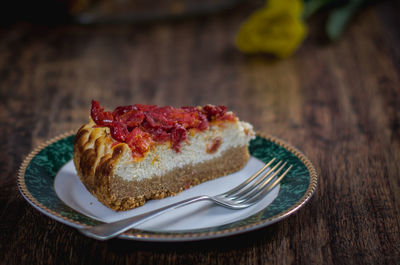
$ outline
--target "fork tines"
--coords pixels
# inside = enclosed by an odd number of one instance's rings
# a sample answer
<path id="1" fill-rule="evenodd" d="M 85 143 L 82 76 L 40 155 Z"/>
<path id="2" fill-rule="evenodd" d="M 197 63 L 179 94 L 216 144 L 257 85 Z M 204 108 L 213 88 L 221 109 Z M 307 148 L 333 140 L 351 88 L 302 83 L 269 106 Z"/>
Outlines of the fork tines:
<path id="1" fill-rule="evenodd" d="M 233 189 L 223 194 L 224 198 L 242 204 L 251 204 L 256 202 L 260 200 L 279 183 L 292 167 L 291 164 L 279 177 L 278 174 L 284 169 L 287 164 L 287 162 L 278 161 L 273 167 L 270 167 L 275 161 L 277 159 L 273 158 L 261 169 L 241 184 Z"/>

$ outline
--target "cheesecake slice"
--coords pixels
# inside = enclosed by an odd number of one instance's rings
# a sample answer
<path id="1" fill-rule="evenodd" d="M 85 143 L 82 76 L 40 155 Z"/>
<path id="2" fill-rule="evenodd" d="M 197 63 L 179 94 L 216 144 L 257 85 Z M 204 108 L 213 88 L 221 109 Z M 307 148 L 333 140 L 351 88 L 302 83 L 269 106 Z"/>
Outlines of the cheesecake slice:
<path id="1" fill-rule="evenodd" d="M 239 120 L 232 112 L 228 112 L 224 106 L 207 105 L 202 107 L 185 107 L 179 108 L 137 104 L 128 106 L 117 107 L 114 111 L 105 111 L 98 102 L 93 100 L 90 120 L 78 130 L 74 144 L 74 163 L 79 177 L 85 186 L 101 203 L 114 210 L 128 210 L 143 205 L 147 200 L 158 199 L 174 195 L 197 184 L 229 174 L 239 170 L 246 164 L 249 158 L 248 146 L 249 142 L 255 135 L 250 124 Z"/>

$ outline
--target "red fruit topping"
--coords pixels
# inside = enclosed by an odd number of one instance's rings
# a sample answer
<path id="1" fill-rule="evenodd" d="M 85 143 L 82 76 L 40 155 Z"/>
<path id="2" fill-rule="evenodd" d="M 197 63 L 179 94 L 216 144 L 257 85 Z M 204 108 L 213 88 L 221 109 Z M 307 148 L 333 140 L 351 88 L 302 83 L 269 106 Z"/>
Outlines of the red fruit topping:
<path id="1" fill-rule="evenodd" d="M 150 148 L 153 143 L 153 142 L 152 138 L 150 134 L 143 131 L 138 127 L 134 129 L 128 134 L 126 142 L 130 147 L 132 151 L 132 155 L 135 157 L 142 157 Z"/>
<path id="2" fill-rule="evenodd" d="M 178 124 L 175 128 L 172 129 L 171 133 L 171 137 L 172 147 L 175 151 L 179 152 L 181 146 L 180 145 L 181 142 L 187 139 L 187 132 L 185 128 L 182 126 Z"/>
<path id="3" fill-rule="evenodd" d="M 128 133 L 128 131 L 125 124 L 119 122 L 115 122 L 112 124 L 113 125 L 109 127 L 110 129 L 111 134 L 114 139 L 120 142 L 124 142 L 126 141 L 126 137 Z"/>
<path id="4" fill-rule="evenodd" d="M 114 119 L 112 113 L 104 111 L 104 109 L 100 107 L 100 105 L 97 101 L 93 100 L 92 101 L 91 116 L 93 120 L 97 125 L 102 126 L 108 126 L 112 124 Z"/>
<path id="5" fill-rule="evenodd" d="M 215 137 L 217 138 L 213 139 L 212 143 L 207 146 L 206 152 L 210 154 L 216 153 L 218 150 L 218 149 L 222 143 L 222 138 L 220 137 Z"/>
<path id="6" fill-rule="evenodd" d="M 203 112 L 206 116 L 207 114 L 207 118 L 209 121 L 216 120 L 234 120 L 235 118 L 234 114 L 231 112 L 227 113 L 226 110 L 228 109 L 224 106 L 219 106 L 207 105 L 203 107 Z"/>
<path id="7" fill-rule="evenodd" d="M 91 116 L 97 127 L 109 127 L 113 139 L 119 142 L 125 142 L 131 148 L 133 157 L 143 157 L 145 153 L 149 151 L 152 145 L 156 142 L 170 142 L 173 149 L 178 153 L 181 147 L 181 143 L 187 139 L 187 133 L 189 129 L 206 130 L 209 126 L 209 122 L 226 120 L 233 121 L 237 118 L 232 112 L 226 112 L 226 106 L 217 106 L 207 105 L 203 107 L 188 107 L 176 108 L 169 106 L 163 107 L 159 107 L 152 105 L 137 104 L 128 106 L 122 106 L 118 107 L 112 112 L 105 111 L 96 100 L 92 100 Z"/>

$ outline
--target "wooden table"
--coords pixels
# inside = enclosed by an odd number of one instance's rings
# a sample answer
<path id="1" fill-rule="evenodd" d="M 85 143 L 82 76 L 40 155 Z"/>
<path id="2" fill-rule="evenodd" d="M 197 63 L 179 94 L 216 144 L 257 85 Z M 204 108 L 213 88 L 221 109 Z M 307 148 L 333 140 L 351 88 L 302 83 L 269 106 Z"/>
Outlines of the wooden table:
<path id="1" fill-rule="evenodd" d="M 92 26 L 19 23 L 0 27 L 0 185 L 0 207 L 1 219 L 0 264 L 400 264 L 400 36 L 399 4 L 386 1 L 364 10 L 357 16 L 340 41 L 334 44 L 324 44 L 313 30 L 305 43 L 292 58 L 280 61 L 261 56 L 245 56 L 235 50 L 232 41 L 240 23 L 249 14 L 249 10 L 239 8 L 219 15 L 143 25 L 102 25 Z M 37 145 L 64 132 L 76 129 L 88 119 L 90 99 L 96 99 L 110 108 L 122 104 L 143 103 L 179 106 L 183 105 L 224 104 L 261 131 L 285 140 L 302 150 L 316 166 L 320 178 L 317 190 L 310 202 L 295 214 L 280 222 L 256 231 L 221 239 L 184 243 L 156 243 L 115 240 L 100 242 L 87 238 L 74 229 L 48 218 L 29 205 L 20 194 L 16 185 L 17 170 L 24 157 Z"/>

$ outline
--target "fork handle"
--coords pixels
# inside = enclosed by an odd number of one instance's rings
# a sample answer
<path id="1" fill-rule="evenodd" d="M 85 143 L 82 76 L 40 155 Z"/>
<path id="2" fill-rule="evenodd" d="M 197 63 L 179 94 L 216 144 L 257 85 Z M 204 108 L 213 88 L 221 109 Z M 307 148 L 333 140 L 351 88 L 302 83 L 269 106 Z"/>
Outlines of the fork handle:
<path id="1" fill-rule="evenodd" d="M 114 222 L 109 223 L 105 223 L 87 228 L 80 229 L 80 232 L 92 238 L 100 240 L 106 240 L 115 237 L 139 224 L 140 224 L 154 217 L 175 209 L 200 201 L 207 200 L 211 198 L 207 196 L 196 196 L 158 209 L 138 215 L 128 218 Z"/>

